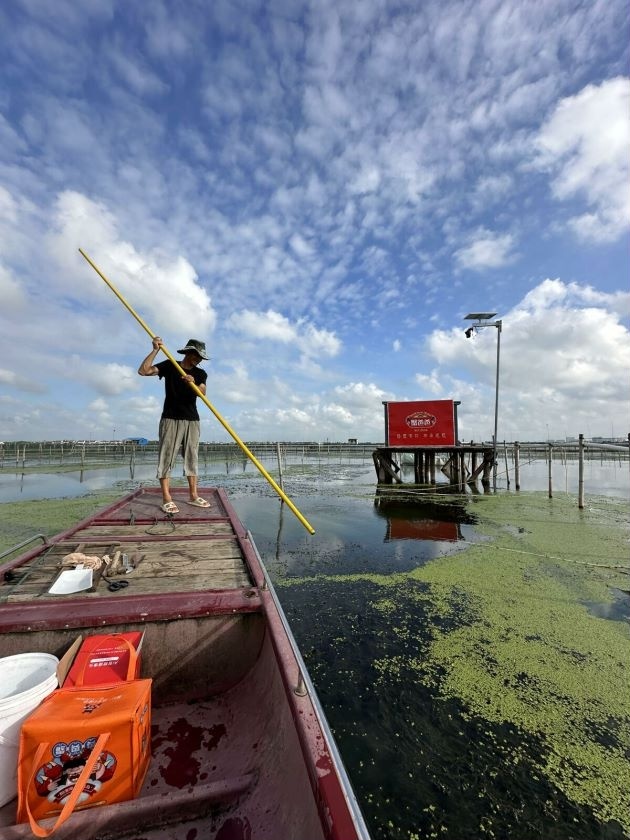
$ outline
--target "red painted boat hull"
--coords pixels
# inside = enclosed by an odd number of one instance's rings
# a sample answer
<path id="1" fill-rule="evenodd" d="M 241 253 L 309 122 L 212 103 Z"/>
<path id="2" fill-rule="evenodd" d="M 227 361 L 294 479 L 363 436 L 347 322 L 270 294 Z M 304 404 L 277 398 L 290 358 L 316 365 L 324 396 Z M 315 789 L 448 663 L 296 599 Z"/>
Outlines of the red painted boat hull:
<path id="1" fill-rule="evenodd" d="M 113 598 L 78 597 L 58 603 L 48 596 L 34 601 L 0 604 L 0 656 L 35 650 L 61 654 L 79 634 L 144 629 L 143 676 L 153 677 L 152 762 L 139 799 L 76 812 L 54 837 L 93 840 L 112 836 L 148 840 L 370 840 L 331 734 L 284 615 L 250 535 L 244 529 L 223 490 L 205 490 L 213 497 L 215 521 L 229 522 L 251 579 L 250 587 L 179 592 L 177 581 L 170 592 L 129 594 Z M 143 488 L 50 541 L 53 547 L 105 527 L 124 543 L 126 524 L 143 525 L 142 506 L 155 503 L 155 492 Z M 0 836 L 5 840 L 32 837 L 29 825 L 15 825 L 15 801 L 0 809 Z M 48 547 L 42 545 L 0 568 L 18 574 L 25 563 L 34 563 Z M 191 510 L 188 522 L 204 521 L 204 510 Z"/>

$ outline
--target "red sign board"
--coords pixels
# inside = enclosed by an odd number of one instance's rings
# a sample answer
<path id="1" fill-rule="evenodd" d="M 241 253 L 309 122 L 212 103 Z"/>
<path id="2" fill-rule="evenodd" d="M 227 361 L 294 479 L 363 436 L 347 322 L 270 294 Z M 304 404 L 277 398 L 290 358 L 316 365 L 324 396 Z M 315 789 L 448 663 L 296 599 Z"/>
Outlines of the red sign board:
<path id="1" fill-rule="evenodd" d="M 456 445 L 455 415 L 455 405 L 453 400 L 435 400 L 431 401 L 385 402 L 385 436 L 386 446 L 411 448 L 416 447 L 447 447 Z"/>

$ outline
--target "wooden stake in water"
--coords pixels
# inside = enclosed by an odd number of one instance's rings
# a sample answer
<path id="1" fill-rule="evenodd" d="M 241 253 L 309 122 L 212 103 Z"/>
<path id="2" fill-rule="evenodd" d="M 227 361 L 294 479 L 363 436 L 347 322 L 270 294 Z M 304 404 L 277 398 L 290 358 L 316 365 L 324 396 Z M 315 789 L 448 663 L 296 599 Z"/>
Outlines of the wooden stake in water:
<path id="1" fill-rule="evenodd" d="M 584 510 L 584 435 L 580 434 L 578 441 L 578 507 L 580 510 Z"/>
<path id="2" fill-rule="evenodd" d="M 276 443 L 277 450 L 277 454 L 279 477 L 279 483 L 281 488 L 284 489 L 283 482 L 283 472 L 282 457 L 281 446 L 280 441 Z"/>
<path id="3" fill-rule="evenodd" d="M 504 455 L 506 474 L 507 489 L 510 490 L 510 482 L 509 471 L 508 460 L 507 445 L 504 439 Z"/>

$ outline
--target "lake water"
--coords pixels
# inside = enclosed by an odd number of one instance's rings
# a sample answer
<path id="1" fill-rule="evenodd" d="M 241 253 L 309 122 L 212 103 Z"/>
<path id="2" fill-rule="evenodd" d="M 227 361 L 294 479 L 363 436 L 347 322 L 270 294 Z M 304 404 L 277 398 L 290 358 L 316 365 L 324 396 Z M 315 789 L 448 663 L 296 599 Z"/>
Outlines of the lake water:
<path id="1" fill-rule="evenodd" d="M 30 473 L 7 469 L 0 472 L 0 503 L 33 499 L 73 497 L 115 488 L 132 489 L 144 484 L 155 482 L 155 464 L 139 461 L 132 468 L 127 462 L 116 467 L 78 470 L 71 472 Z M 376 474 L 370 457 L 323 457 L 294 457 L 287 459 L 285 470 L 308 473 L 309 482 L 315 486 L 322 484 L 349 487 L 374 487 Z M 630 499 L 630 465 L 608 454 L 585 461 L 585 486 L 587 492 Z M 256 478 L 267 484 L 256 468 L 244 455 L 242 460 L 200 462 L 200 482 L 237 488 L 244 478 Z M 578 493 L 578 461 L 558 461 L 552 462 L 552 485 L 554 493 Z M 521 490 L 548 490 L 548 464 L 543 460 L 521 463 L 520 476 Z M 514 490 L 514 466 L 509 460 L 507 471 L 505 465 L 498 467 L 497 490 Z M 278 482 L 277 458 L 258 458 Z M 406 482 L 413 479 L 405 466 Z M 438 481 L 446 482 L 445 478 L 438 474 Z M 172 475 L 177 482 L 177 470 Z M 290 474 L 286 480 L 292 482 Z"/>
<path id="2" fill-rule="evenodd" d="M 426 598 L 427 587 L 406 574 L 438 557 L 450 558 L 463 548 L 489 539 L 478 531 L 466 497 L 436 494 L 410 503 L 376 494 L 372 458 L 330 458 L 290 459 L 284 469 L 285 491 L 317 531 L 311 537 L 248 460 L 201 464 L 200 484 L 223 486 L 245 525 L 251 532 L 273 579 L 336 738 L 374 840 L 399 840 L 504 838 L 508 840 L 619 840 L 629 837 L 615 820 L 604 820 L 586 804 L 577 802 L 535 769 L 544 747 L 538 737 L 509 723 L 494 723 L 471 713 L 459 698 L 439 696 L 433 685 L 416 680 L 412 666 L 427 657 L 440 614 Z M 129 466 L 64 474 L 0 474 L 0 502 L 70 497 L 113 489 L 126 492 L 142 484 L 155 484 L 155 464 L 139 464 L 132 472 Z M 630 471 L 627 462 L 586 461 L 585 494 L 630 499 Z M 578 463 L 553 463 L 553 497 L 577 493 Z M 521 466 L 521 491 L 548 490 L 548 471 L 544 461 Z M 517 498 L 511 474 L 509 492 L 505 474 L 499 473 L 498 492 Z M 398 581 L 384 597 L 380 577 Z M 277 460 L 269 459 L 263 465 L 277 478 Z M 611 617 L 627 616 L 627 600 L 622 595 L 620 611 Z M 375 663 L 386 663 L 384 672 L 375 668 Z M 461 625 L 469 621 L 462 607 Z M 458 624 L 457 613 L 445 620 Z"/>

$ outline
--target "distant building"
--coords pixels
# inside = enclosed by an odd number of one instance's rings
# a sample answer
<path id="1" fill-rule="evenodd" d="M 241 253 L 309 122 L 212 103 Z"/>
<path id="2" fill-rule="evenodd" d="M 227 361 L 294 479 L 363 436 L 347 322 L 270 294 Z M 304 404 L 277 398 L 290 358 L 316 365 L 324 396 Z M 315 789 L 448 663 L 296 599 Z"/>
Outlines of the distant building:
<path id="1" fill-rule="evenodd" d="M 148 439 L 143 437 L 133 437 L 124 439 L 124 443 L 134 443 L 140 446 L 144 446 L 148 444 Z"/>

